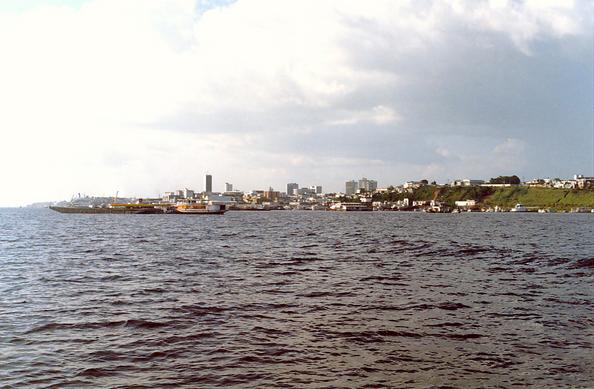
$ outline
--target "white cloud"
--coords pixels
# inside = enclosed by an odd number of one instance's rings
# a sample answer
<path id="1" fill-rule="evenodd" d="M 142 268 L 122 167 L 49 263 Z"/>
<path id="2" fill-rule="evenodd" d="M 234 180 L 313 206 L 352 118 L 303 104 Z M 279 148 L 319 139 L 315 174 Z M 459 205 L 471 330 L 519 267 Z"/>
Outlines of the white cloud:
<path id="1" fill-rule="evenodd" d="M 508 138 L 503 142 L 497 145 L 493 148 L 494 153 L 506 156 L 517 156 L 523 152 L 525 148 L 525 143 L 518 139 Z"/>
<path id="2" fill-rule="evenodd" d="M 339 117 L 338 119 L 331 120 L 327 122 L 330 125 L 336 126 L 362 124 L 368 123 L 379 125 L 383 125 L 394 124 L 400 119 L 400 115 L 397 114 L 394 109 L 381 105 L 377 105 L 365 111 L 360 111 L 356 112 L 352 111 L 344 111 L 338 113 Z"/>

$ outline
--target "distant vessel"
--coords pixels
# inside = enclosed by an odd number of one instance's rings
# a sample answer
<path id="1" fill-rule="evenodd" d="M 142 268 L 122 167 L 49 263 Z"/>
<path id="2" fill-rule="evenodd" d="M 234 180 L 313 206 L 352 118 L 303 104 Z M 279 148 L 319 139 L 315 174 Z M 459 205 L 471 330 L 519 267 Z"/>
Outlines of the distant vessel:
<path id="1" fill-rule="evenodd" d="M 511 209 L 511 212 L 527 212 L 528 210 L 523 204 L 517 203 L 514 208 Z"/>

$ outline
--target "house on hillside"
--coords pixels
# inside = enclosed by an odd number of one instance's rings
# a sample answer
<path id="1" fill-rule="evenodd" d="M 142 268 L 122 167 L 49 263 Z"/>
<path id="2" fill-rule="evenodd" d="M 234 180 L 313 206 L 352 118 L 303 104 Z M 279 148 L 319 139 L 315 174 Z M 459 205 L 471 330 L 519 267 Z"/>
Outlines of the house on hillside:
<path id="1" fill-rule="evenodd" d="M 482 180 L 474 179 L 469 179 L 468 178 L 464 179 L 454 180 L 451 184 L 451 186 L 457 187 L 461 187 L 478 186 L 482 184 L 486 181 Z"/>

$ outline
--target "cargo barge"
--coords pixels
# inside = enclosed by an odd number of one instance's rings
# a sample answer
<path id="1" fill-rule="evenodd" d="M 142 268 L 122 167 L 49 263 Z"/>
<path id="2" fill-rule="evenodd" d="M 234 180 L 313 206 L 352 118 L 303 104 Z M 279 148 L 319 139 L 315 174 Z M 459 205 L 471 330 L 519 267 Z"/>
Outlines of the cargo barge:
<path id="1" fill-rule="evenodd" d="M 62 213 L 95 214 L 176 214 L 199 215 L 223 215 L 227 210 L 224 204 L 206 204 L 185 202 L 174 204 L 148 204 L 144 203 L 130 204 L 126 203 L 110 204 L 104 207 L 79 207 L 57 206 L 49 206 L 51 210 Z"/>

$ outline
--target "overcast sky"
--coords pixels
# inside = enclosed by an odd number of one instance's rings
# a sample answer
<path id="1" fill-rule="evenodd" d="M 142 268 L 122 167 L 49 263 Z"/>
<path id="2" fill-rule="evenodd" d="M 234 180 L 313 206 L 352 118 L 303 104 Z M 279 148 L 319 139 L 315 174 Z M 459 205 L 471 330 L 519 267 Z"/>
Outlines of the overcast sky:
<path id="1" fill-rule="evenodd" d="M 568 177 L 578 173 L 592 175 L 593 157 L 592 7 L 588 1 L 352 1 L 294 0 L 183 1 L 111 0 L 65 1 L 9 0 L 0 2 L 0 180 L 0 206 L 21 205 L 35 201 L 69 199 L 73 194 L 150 196 L 183 187 L 204 190 L 204 173 L 213 174 L 215 190 L 222 190 L 226 181 L 243 190 L 273 188 L 285 191 L 287 182 L 324 185 L 325 191 L 344 190 L 344 181 L 364 176 L 378 180 L 380 187 L 424 178 L 441 182 L 457 178 L 488 178 L 502 174 L 516 174 L 525 179 L 537 177 Z"/>

